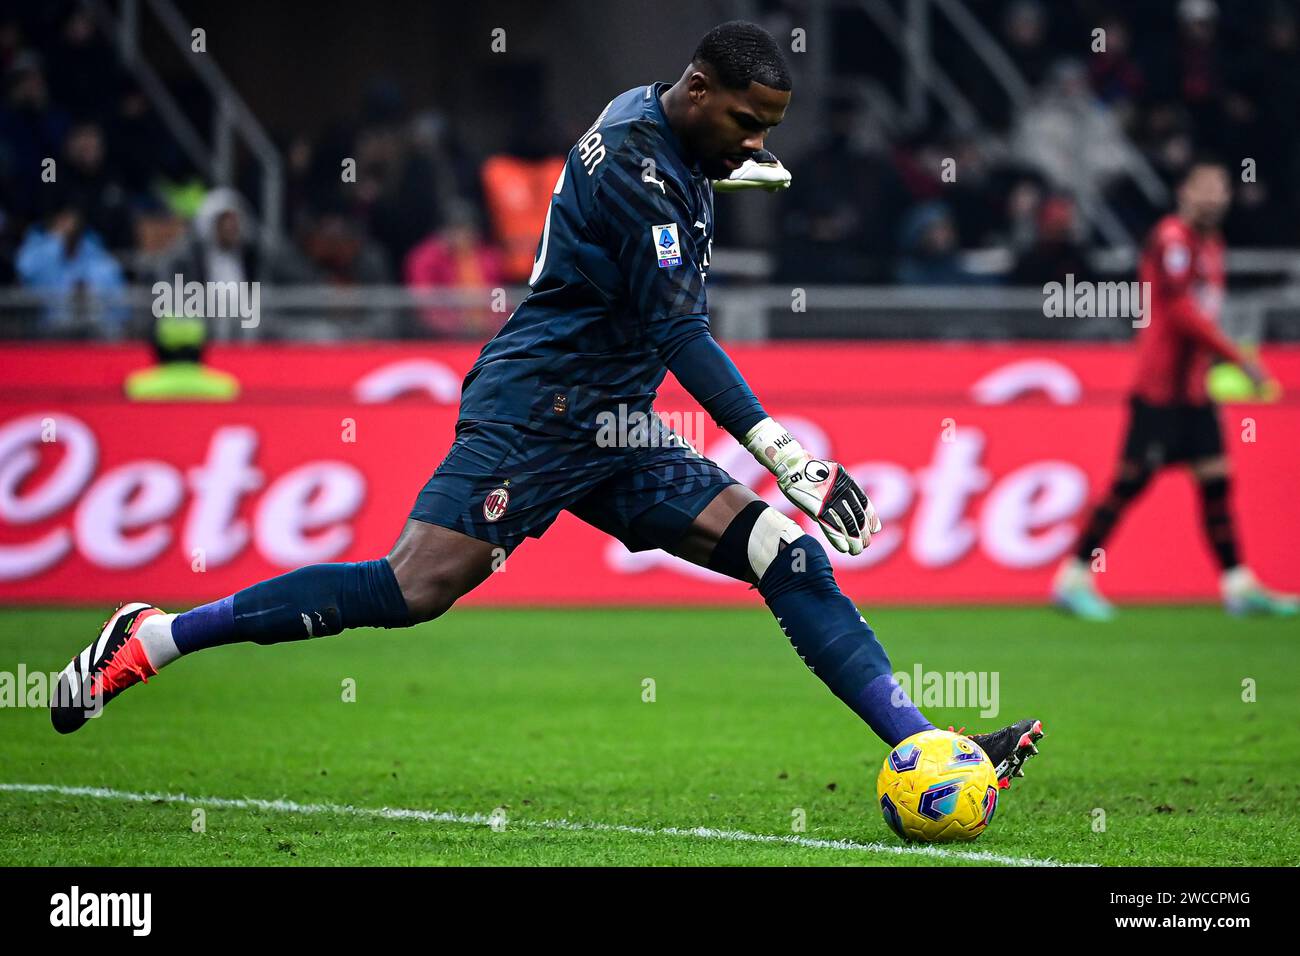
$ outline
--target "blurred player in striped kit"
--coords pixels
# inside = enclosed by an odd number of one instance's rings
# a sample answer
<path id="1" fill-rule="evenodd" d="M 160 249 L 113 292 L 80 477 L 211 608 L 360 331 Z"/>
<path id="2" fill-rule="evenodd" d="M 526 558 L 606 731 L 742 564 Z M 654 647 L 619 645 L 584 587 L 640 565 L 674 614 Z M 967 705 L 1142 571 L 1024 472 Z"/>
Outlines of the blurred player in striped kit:
<path id="1" fill-rule="evenodd" d="M 1223 332 L 1218 323 L 1225 288 L 1224 244 L 1218 228 L 1231 202 L 1230 181 L 1225 167 L 1212 159 L 1195 162 L 1179 186 L 1177 211 L 1158 221 L 1147 240 L 1139 264 L 1139 278 L 1148 291 L 1147 324 L 1137 336 L 1137 368 L 1131 393 L 1129 425 L 1117 470 L 1108 490 L 1096 505 L 1072 555 L 1060 567 L 1053 585 L 1053 599 L 1063 609 L 1088 620 L 1110 620 L 1115 609 L 1096 589 L 1090 565 L 1129 506 L 1164 467 L 1186 464 L 1197 485 L 1203 527 L 1221 572 L 1220 587 L 1225 609 L 1231 614 L 1296 614 L 1298 599 L 1266 590 L 1241 559 L 1230 503 L 1230 464 L 1224 450 L 1217 406 L 1207 392 L 1207 378 L 1215 361 L 1233 363 L 1248 377 L 1258 396 L 1278 390 L 1258 361 L 1242 352 Z"/>

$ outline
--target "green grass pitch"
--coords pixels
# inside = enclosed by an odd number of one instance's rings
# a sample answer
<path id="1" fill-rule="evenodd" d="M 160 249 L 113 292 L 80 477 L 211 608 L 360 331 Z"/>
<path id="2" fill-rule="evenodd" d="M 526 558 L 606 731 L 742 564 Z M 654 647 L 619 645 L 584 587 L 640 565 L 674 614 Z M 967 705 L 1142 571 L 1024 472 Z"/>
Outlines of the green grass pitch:
<path id="1" fill-rule="evenodd" d="M 0 865 L 397 865 L 962 865 L 1033 861 L 1112 865 L 1299 864 L 1300 663 L 1295 622 L 1234 620 L 1208 608 L 1131 608 L 1109 627 L 1074 622 L 1046 609 L 885 609 L 867 612 L 898 670 L 998 672 L 1001 713 L 983 720 L 973 708 L 930 709 L 934 722 L 988 730 L 1025 715 L 1042 716 L 1048 734 L 1026 777 L 1004 794 L 993 825 L 977 842 L 931 855 L 901 849 L 874 805 L 874 782 L 887 748 L 802 665 L 765 610 L 461 610 L 409 631 L 369 631 L 269 648 L 237 644 L 184 659 L 122 698 L 75 736 L 59 737 L 43 709 L 0 707 Z M 0 671 L 56 671 L 98 631 L 101 610 L 0 610 Z"/>

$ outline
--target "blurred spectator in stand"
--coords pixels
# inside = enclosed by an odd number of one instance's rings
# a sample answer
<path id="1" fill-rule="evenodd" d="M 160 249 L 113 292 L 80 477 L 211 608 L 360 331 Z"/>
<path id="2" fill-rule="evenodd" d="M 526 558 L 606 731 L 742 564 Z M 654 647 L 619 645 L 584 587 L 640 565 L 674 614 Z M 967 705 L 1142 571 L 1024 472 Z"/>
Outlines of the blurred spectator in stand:
<path id="1" fill-rule="evenodd" d="M 952 185 L 943 181 L 942 174 L 944 161 L 952 157 L 951 150 L 940 144 L 940 134 L 933 129 L 923 129 L 895 144 L 891 156 L 896 174 L 910 201 L 909 205 L 945 197 Z"/>
<path id="2" fill-rule="evenodd" d="M 321 170 L 315 144 L 311 137 L 303 133 L 296 133 L 281 146 L 284 158 L 286 223 L 290 230 L 296 230 L 307 214 L 314 196 L 323 192 L 320 181 L 325 175 L 334 176 L 332 172 L 326 173 Z M 331 181 L 329 188 L 334 187 Z"/>
<path id="3" fill-rule="evenodd" d="M 65 206 L 52 211 L 44 225 L 34 225 L 27 231 L 16 257 L 17 272 L 25 286 L 58 291 L 68 291 L 81 285 L 94 292 L 119 290 L 123 285 L 122 268 L 106 249 L 101 239 L 95 232 L 88 230 L 81 212 L 74 206 Z"/>
<path id="4" fill-rule="evenodd" d="M 825 134 L 810 153 L 790 164 L 795 173 L 791 188 L 781 195 L 780 236 L 775 279 L 781 281 L 840 283 L 870 283 L 888 281 L 894 246 L 893 228 L 907 198 L 888 158 L 880 150 L 867 147 L 863 127 L 865 117 L 856 97 L 847 94 L 830 97 L 826 104 Z"/>
<path id="5" fill-rule="evenodd" d="M 405 101 L 395 80 L 373 81 L 366 94 L 363 112 L 366 122 L 356 140 L 357 181 L 354 188 L 345 188 L 344 193 L 353 203 L 370 236 L 383 248 L 390 262 L 400 263 L 412 247 L 434 228 L 438 220 L 438 207 L 435 183 L 439 173 L 429 155 L 412 148 Z"/>
<path id="6" fill-rule="evenodd" d="M 165 259 L 159 271 L 159 279 L 171 281 L 175 274 L 183 275 L 184 281 L 213 282 L 244 282 L 259 279 L 262 271 L 257 247 L 252 243 L 247 226 L 248 216 L 241 196 L 231 188 L 219 187 L 208 192 L 201 204 L 189 231 Z"/>
<path id="7" fill-rule="evenodd" d="M 1044 198 L 1044 184 L 1039 176 L 1023 173 L 1009 181 L 998 217 L 1000 228 L 996 236 L 995 244 L 1004 246 L 1017 256 L 1032 246 L 1038 236 L 1039 214 Z"/>
<path id="8" fill-rule="evenodd" d="M 16 253 L 15 271 L 23 285 L 48 294 L 49 303 L 41 325 L 47 330 L 82 323 L 98 323 L 107 334 L 115 336 L 121 333 L 127 315 L 121 297 L 125 285 L 121 266 L 108 252 L 99 236 L 87 228 L 79 209 L 69 206 L 53 210 L 44 224 L 31 225 Z"/>
<path id="9" fill-rule="evenodd" d="M 1080 241 L 1076 205 L 1069 197 L 1053 196 L 1043 202 L 1038 212 L 1038 236 L 1036 242 L 1017 259 L 1010 281 L 1015 285 L 1039 286 L 1052 281 L 1064 282 L 1067 274 L 1074 275 L 1076 282 L 1090 278 L 1092 270 L 1084 248 Z"/>
<path id="10" fill-rule="evenodd" d="M 1104 52 L 1091 52 L 1088 64 L 1090 85 L 1097 99 L 1103 103 L 1126 112 L 1143 96 L 1146 85 L 1143 71 L 1132 55 L 1130 30 L 1126 21 L 1115 14 L 1102 20 L 1101 24 L 1106 44 Z"/>
<path id="11" fill-rule="evenodd" d="M 138 199 L 155 191 L 160 177 L 180 179 L 192 173 L 192 167 L 171 137 L 169 131 L 152 111 L 145 95 L 139 88 L 128 86 L 120 93 L 105 127 L 107 150 L 114 160 L 114 170 L 130 193 Z"/>
<path id="12" fill-rule="evenodd" d="M 1218 8 L 1214 0 L 1179 0 L 1177 14 L 1179 22 L 1178 42 L 1174 53 L 1175 61 L 1168 77 L 1176 86 L 1179 97 L 1190 109 L 1209 108 L 1213 106 L 1223 87 L 1223 81 L 1220 50 L 1218 42 Z"/>
<path id="13" fill-rule="evenodd" d="M 1038 88 L 1047 78 L 1055 53 L 1049 46 L 1046 14 L 1043 4 L 1035 0 L 1014 0 L 1006 6 L 1001 22 L 1001 40 L 1003 48 L 1031 90 Z M 980 57 L 970 55 L 969 49 L 962 46 L 963 58 L 953 66 L 964 94 L 973 102 L 979 115 L 989 121 L 994 129 L 1001 132 L 1009 129 L 1015 118 L 1013 103 Z"/>
<path id="14" fill-rule="evenodd" d="M 59 36 L 51 51 L 51 62 L 58 65 L 50 74 L 52 97 L 77 118 L 101 121 L 106 120 L 118 93 L 121 80 L 117 57 L 112 47 L 97 29 L 88 5 L 78 2 L 70 5 L 64 17 Z"/>
<path id="15" fill-rule="evenodd" d="M 998 139 L 957 132 L 943 142 L 940 163 L 949 158 L 955 161 L 951 167 L 955 177 L 947 183 L 940 177 L 943 199 L 951 208 L 962 248 L 988 248 L 1005 244 L 1015 249 L 1023 234 L 1025 246 L 1032 240 L 1038 197 L 1036 190 L 1041 178 L 1032 170 L 1007 161 L 1002 143 Z M 1014 198 L 1026 196 L 1026 189 L 1033 193 L 1033 211 L 1029 215 L 1027 235 L 1020 219 L 1025 214 Z"/>
<path id="16" fill-rule="evenodd" d="M 490 156 L 482 165 L 481 176 L 484 199 L 495 239 L 502 251 L 504 273 L 507 281 L 521 283 L 528 281 L 553 190 L 564 164 L 564 157 L 551 150 L 544 124 L 531 115 L 511 125 L 518 131 L 508 151 Z"/>
<path id="17" fill-rule="evenodd" d="M 1060 189 L 1083 190 L 1101 189 L 1124 168 L 1127 142 L 1114 116 L 1094 98 L 1088 85 L 1086 72 L 1077 60 L 1063 60 L 1054 65 L 1049 81 L 1019 117 L 1012 139 L 1012 151 L 1023 161 L 1034 165 Z"/>
<path id="18" fill-rule="evenodd" d="M 130 372 L 124 384 L 125 396 L 134 401 L 231 401 L 239 396 L 240 382 L 230 373 L 210 368 L 202 362 L 208 333 L 204 320 L 197 317 L 165 315 L 157 319 L 153 327 L 152 342 L 156 358 L 156 365 Z"/>
<path id="19" fill-rule="evenodd" d="M 1242 127 L 1249 126 L 1254 120 L 1255 107 L 1244 97 L 1228 88 L 1223 45 L 1220 38 L 1218 7 L 1214 0 L 1180 0 L 1177 6 L 1177 33 L 1172 43 L 1153 44 L 1149 54 L 1154 64 L 1146 73 L 1152 79 L 1154 97 L 1159 101 L 1181 103 L 1186 109 L 1197 145 L 1215 151 L 1230 151 L 1240 145 Z"/>
<path id="20" fill-rule="evenodd" d="M 157 278 L 171 282 L 176 274 L 181 274 L 185 281 L 214 282 L 242 282 L 261 281 L 271 283 L 296 284 L 322 280 L 303 252 L 292 247 L 276 246 L 267 253 L 253 232 L 251 215 L 242 196 L 231 188 L 219 187 L 205 193 L 188 231 L 169 249 L 164 252 L 155 271 Z"/>
<path id="21" fill-rule="evenodd" d="M 900 254 L 896 271 L 897 281 L 902 284 L 940 286 L 979 283 L 986 280 L 969 273 L 961 264 L 956 231 L 949 208 L 943 202 L 933 201 L 914 207 L 903 217 L 899 244 Z"/>
<path id="22" fill-rule="evenodd" d="M 76 206 L 81 211 L 89 228 L 97 233 L 112 250 L 124 250 L 130 246 L 133 238 L 129 195 L 116 170 L 108 168 L 105 159 L 104 133 L 96 123 L 84 122 L 72 126 L 64 145 L 63 156 L 56 182 L 48 188 L 59 195 L 56 204 Z"/>
<path id="23" fill-rule="evenodd" d="M 1031 87 L 1036 87 L 1047 78 L 1053 55 L 1047 44 L 1045 8 L 1038 0 L 1016 0 L 1008 6 L 1003 22 L 1003 34 L 1007 52 L 1025 79 Z"/>
<path id="24" fill-rule="evenodd" d="M 481 223 L 483 219 L 483 202 L 480 164 L 461 140 L 456 127 L 442 111 L 434 109 L 427 109 L 415 115 L 410 124 L 410 139 L 413 151 L 424 158 L 425 162 L 435 170 L 434 192 L 440 212 L 460 201 L 468 202 L 474 209 L 474 215 Z"/>
<path id="25" fill-rule="evenodd" d="M 1039 86 L 1047 77 L 1055 52 L 1049 43 L 1047 16 L 1044 5 L 1036 0 L 1012 0 L 1008 3 L 991 4 L 1002 9 L 1000 21 L 996 9 L 989 9 L 990 4 L 975 4 L 983 9 L 972 12 L 984 23 L 997 23 L 996 40 L 1031 90 Z M 939 51 L 936 57 L 937 65 L 950 74 L 963 96 L 969 100 L 978 116 L 999 133 L 1007 131 L 1015 117 L 1013 102 L 986 63 L 963 39 L 955 41 L 941 30 L 932 31 L 932 39 Z M 1055 18 L 1065 13 L 1054 8 L 1052 12 Z"/>
<path id="26" fill-rule="evenodd" d="M 392 279 L 392 274 L 382 249 L 365 235 L 359 224 L 338 209 L 331 209 L 316 215 L 303 231 L 302 246 L 308 261 L 308 273 L 303 277 L 306 281 L 345 286 L 389 283 Z"/>
<path id="27" fill-rule="evenodd" d="M 413 248 L 404 262 L 404 281 L 409 288 L 417 290 L 440 289 L 481 290 L 483 303 L 481 307 L 431 307 L 421 310 L 421 323 L 425 331 L 440 337 L 470 336 L 478 338 L 496 331 L 506 318 L 506 312 L 492 312 L 490 300 L 494 290 L 505 284 L 503 261 L 500 252 L 485 241 L 471 205 L 463 201 L 452 206 L 444 228 Z"/>
<path id="28" fill-rule="evenodd" d="M 33 51 L 24 51 L 16 57 L 6 76 L 6 95 L 4 105 L 0 110 L 0 175 L 9 208 L 30 218 L 42 212 L 41 191 L 48 183 L 42 180 L 43 162 L 60 156 L 60 148 L 70 123 L 66 112 L 52 104 L 40 58 Z"/>

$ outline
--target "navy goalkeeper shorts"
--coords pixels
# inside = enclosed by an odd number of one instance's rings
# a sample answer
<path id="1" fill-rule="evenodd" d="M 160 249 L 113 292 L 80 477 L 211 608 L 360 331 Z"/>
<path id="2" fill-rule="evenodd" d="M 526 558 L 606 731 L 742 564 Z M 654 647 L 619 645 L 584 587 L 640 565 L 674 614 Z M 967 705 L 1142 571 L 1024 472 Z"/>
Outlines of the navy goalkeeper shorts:
<path id="1" fill-rule="evenodd" d="M 640 447 L 600 447 L 595 440 L 546 435 L 511 424 L 463 420 L 457 423 L 455 442 L 419 495 L 409 517 L 513 550 L 526 537 L 541 537 L 561 511 L 567 511 L 623 542 L 630 551 L 674 550 L 696 516 L 726 487 L 738 483 L 715 463 L 699 454 L 654 416 L 654 425 L 642 438 Z"/>

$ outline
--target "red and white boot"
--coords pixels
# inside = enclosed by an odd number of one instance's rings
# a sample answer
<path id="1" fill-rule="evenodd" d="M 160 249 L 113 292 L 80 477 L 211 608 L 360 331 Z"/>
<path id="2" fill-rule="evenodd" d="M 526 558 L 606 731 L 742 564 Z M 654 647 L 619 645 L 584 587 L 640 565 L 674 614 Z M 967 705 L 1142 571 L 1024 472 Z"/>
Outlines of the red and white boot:
<path id="1" fill-rule="evenodd" d="M 54 728 L 62 734 L 72 733 L 101 712 L 104 706 L 124 690 L 138 682 L 145 682 L 157 673 L 139 637 L 140 627 L 151 617 L 165 613 L 158 608 L 142 603 L 131 603 L 121 606 L 106 623 L 97 638 L 72 660 L 60 675 L 51 706 L 51 717 Z"/>

